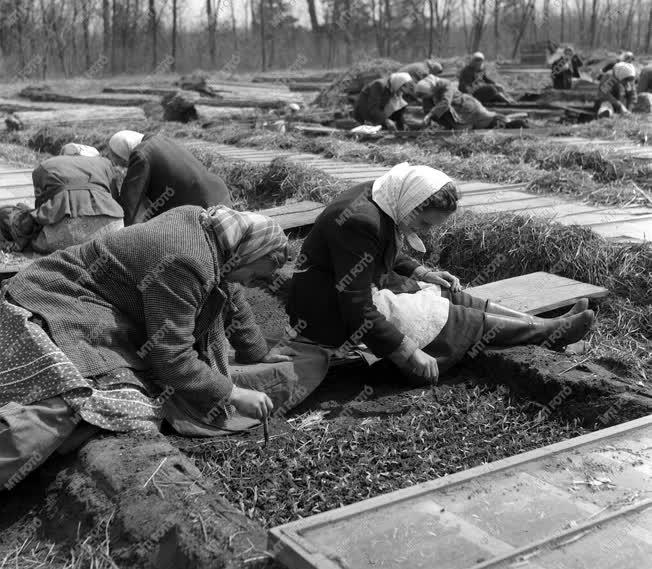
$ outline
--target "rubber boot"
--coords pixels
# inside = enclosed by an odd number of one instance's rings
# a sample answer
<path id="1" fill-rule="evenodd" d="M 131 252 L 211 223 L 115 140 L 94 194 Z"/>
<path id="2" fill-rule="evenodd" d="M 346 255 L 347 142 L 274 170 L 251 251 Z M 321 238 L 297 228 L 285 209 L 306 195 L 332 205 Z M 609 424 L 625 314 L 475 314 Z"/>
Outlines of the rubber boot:
<path id="1" fill-rule="evenodd" d="M 499 347 L 506 347 L 531 344 L 544 346 L 554 350 L 581 340 L 587 334 L 594 322 L 594 313 L 590 309 L 570 317 L 561 319 L 536 319 L 529 321 L 502 315 L 486 313 L 484 332 L 482 339 L 486 346 Z"/>
<path id="2" fill-rule="evenodd" d="M 511 309 L 491 301 L 487 301 L 485 312 L 489 313 L 517 318 L 529 321 L 542 320 L 558 320 L 562 318 L 566 318 L 582 312 L 588 308 L 589 303 L 588 299 L 584 298 L 577 301 L 573 307 L 568 312 L 561 316 L 547 319 L 538 317 Z"/>

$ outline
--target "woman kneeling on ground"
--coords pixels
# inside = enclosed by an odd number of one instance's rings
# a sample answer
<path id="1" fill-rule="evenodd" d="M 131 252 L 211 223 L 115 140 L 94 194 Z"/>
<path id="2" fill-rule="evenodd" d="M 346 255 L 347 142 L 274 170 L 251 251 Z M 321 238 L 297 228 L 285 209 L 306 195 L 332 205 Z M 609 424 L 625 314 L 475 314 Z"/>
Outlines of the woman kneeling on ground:
<path id="1" fill-rule="evenodd" d="M 487 347 L 503 347 L 526 344 L 541 344 L 556 348 L 579 340 L 589 331 L 594 319 L 593 311 L 586 310 L 589 301 L 582 299 L 563 317 L 551 319 L 533 317 L 463 293 L 459 280 L 447 272 L 433 271 L 400 253 L 400 234 L 416 250 L 425 252 L 425 246 L 415 232 L 444 223 L 457 208 L 458 192 L 450 178 L 440 171 L 424 166 L 412 166 L 404 163 L 396 166 L 374 182 L 360 184 L 343 193 L 322 212 L 303 244 L 300 264 L 292 278 L 288 307 L 291 323 L 304 322 L 302 335 L 315 342 L 333 347 L 354 345 L 361 341 L 378 357 L 391 359 L 409 378 L 416 376 L 432 382 L 468 352 L 474 353 Z"/>
<path id="2" fill-rule="evenodd" d="M 56 450 L 100 429 L 120 432 L 157 430 L 164 415 L 164 405 L 169 399 L 178 409 L 191 410 L 192 416 L 214 425 L 225 424 L 225 406 L 232 405 L 243 417 L 264 418 L 272 411 L 272 402 L 265 393 L 233 386 L 228 367 L 227 340 L 234 347 L 239 363 L 288 361 L 291 357 L 269 349 L 238 283 L 248 284 L 254 278 L 270 279 L 287 258 L 287 239 L 278 223 L 259 214 L 234 211 L 222 205 L 207 209 L 186 205 L 160 215 L 154 219 L 58 252 L 35 262 L 2 285 L 0 303 L 0 487 L 9 489 Z"/>

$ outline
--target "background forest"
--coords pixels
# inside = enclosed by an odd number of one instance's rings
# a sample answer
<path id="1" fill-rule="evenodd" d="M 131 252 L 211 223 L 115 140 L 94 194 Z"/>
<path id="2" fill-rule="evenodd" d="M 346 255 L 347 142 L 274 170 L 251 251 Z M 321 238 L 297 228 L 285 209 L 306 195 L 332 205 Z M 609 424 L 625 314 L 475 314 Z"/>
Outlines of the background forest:
<path id="1" fill-rule="evenodd" d="M 650 51 L 652 40 L 652 0 L 208 0 L 0 0 L 0 74 L 5 80 L 73 76 L 95 77 L 123 73 L 187 72 L 199 68 L 232 73 L 272 69 L 338 67 L 367 57 L 382 56 L 406 61 L 431 56 L 446 58 L 481 49 L 494 58 L 517 59 L 522 45 L 549 40 L 571 43 L 585 54 L 598 51 L 630 49 L 638 53 Z"/>

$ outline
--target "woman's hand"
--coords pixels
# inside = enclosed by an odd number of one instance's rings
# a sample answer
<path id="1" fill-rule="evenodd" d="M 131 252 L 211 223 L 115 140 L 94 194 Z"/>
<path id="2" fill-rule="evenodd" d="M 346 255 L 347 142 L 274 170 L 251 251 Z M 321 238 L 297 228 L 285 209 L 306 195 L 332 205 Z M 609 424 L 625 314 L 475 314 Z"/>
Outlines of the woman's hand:
<path id="1" fill-rule="evenodd" d="M 386 119 L 385 125 L 388 131 L 395 132 L 398 130 L 397 127 L 396 123 L 392 120 L 390 119 Z"/>
<path id="2" fill-rule="evenodd" d="M 462 289 L 460 281 L 458 278 L 445 271 L 429 271 L 427 273 L 418 279 L 424 282 L 435 284 L 437 284 L 445 288 L 450 288 L 451 292 L 461 292 Z"/>
<path id="3" fill-rule="evenodd" d="M 273 410 L 273 404 L 271 400 L 265 393 L 253 390 L 233 386 L 232 392 L 229 401 L 238 411 L 241 414 L 247 417 L 255 418 L 261 420 L 270 415 Z"/>
<path id="4" fill-rule="evenodd" d="M 287 362 L 291 361 L 294 356 L 298 355 L 296 351 L 291 348 L 285 346 L 283 347 L 276 347 L 271 349 L 263 358 L 260 362 L 267 363 L 274 363 Z"/>
<path id="5" fill-rule="evenodd" d="M 418 348 L 407 361 L 407 367 L 411 373 L 419 377 L 426 379 L 436 385 L 439 375 L 439 371 L 436 359 Z"/>

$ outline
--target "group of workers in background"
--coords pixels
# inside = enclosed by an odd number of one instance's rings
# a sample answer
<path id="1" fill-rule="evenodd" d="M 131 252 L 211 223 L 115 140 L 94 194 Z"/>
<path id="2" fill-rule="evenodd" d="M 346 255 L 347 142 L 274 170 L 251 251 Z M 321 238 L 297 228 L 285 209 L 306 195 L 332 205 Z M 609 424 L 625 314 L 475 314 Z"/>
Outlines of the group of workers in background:
<path id="1" fill-rule="evenodd" d="M 0 239 L 14 251 L 29 248 L 41 254 L 47 254 L 124 227 L 143 222 L 163 212 L 181 205 L 195 205 L 203 207 L 220 204 L 230 206 L 232 202 L 228 188 L 220 177 L 211 173 L 185 148 L 164 135 L 147 136 L 134 131 L 124 130 L 113 135 L 109 142 L 110 159 L 101 156 L 95 148 L 70 142 L 62 148 L 61 155 L 46 159 L 34 169 L 32 174 L 35 197 L 35 208 L 31 209 L 24 204 L 0 207 Z M 121 184 L 116 166 L 126 167 L 126 173 Z"/>
<path id="2" fill-rule="evenodd" d="M 391 131 L 404 130 L 406 126 L 405 118 L 409 99 L 415 99 L 421 103 L 425 117 L 422 122 L 423 127 L 436 123 L 446 129 L 483 129 L 501 127 L 523 128 L 528 122 L 518 115 L 513 118 L 486 108 L 484 105 L 516 103 L 503 87 L 487 75 L 485 56 L 477 51 L 472 55 L 468 64 L 460 72 L 457 84 L 442 77 L 443 67 L 439 62 L 431 59 L 406 65 L 390 75 L 373 80 L 362 89 L 354 107 L 353 118 L 362 124 L 376 125 Z M 633 52 L 625 52 L 617 59 L 606 63 L 600 71 L 594 110 L 598 118 L 610 117 L 614 114 L 629 114 L 635 106 L 637 93 L 652 93 L 652 64 L 641 70 L 636 89 L 636 71 Z M 558 47 L 548 59 L 551 69 L 551 77 L 554 89 L 567 90 L 572 88 L 574 78 L 579 78 L 583 62 L 571 46 Z"/>

